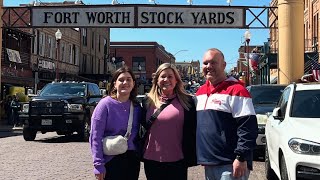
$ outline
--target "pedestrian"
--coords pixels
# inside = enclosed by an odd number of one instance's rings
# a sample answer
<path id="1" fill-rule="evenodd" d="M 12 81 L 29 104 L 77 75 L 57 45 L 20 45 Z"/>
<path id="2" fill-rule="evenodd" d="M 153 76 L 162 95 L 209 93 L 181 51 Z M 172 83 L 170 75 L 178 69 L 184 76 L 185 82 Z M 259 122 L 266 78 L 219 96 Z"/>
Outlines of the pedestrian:
<path id="1" fill-rule="evenodd" d="M 187 168 L 196 165 L 196 135 L 196 111 L 193 97 L 184 90 L 184 85 L 177 70 L 173 64 L 165 63 L 159 66 L 153 77 L 151 89 L 147 95 L 147 98 L 143 100 L 143 108 L 145 112 L 145 120 L 149 122 L 147 125 L 148 128 L 143 157 L 145 173 L 148 180 L 174 180 L 187 180 Z M 165 103 L 167 106 L 163 109 Z"/>
<path id="2" fill-rule="evenodd" d="M 256 144 L 257 132 L 257 121 L 251 98 L 249 93 L 243 85 L 243 84 L 233 77 L 227 77 L 225 73 L 226 64 L 223 53 L 215 47 L 206 51 L 203 58 L 203 73 L 207 80 L 205 84 L 200 87 L 196 94 L 197 102 L 197 152 L 198 164 L 205 166 L 205 174 L 206 180 L 222 179 L 227 180 L 247 180 L 252 169 L 253 154 L 253 150 Z"/>
<path id="3" fill-rule="evenodd" d="M 20 123 L 19 116 L 19 111 L 21 110 L 21 106 L 19 101 L 19 97 L 17 95 L 13 95 L 12 100 L 10 105 L 11 111 L 11 117 L 14 127 L 19 126 L 23 125 Z"/>
<path id="4" fill-rule="evenodd" d="M 135 76 L 132 71 L 126 67 L 123 67 L 115 71 L 111 81 L 109 95 L 100 100 L 93 113 L 91 120 L 91 132 L 89 141 L 90 141 L 91 150 L 93 161 L 95 178 L 100 180 L 104 179 L 109 180 L 137 180 L 139 175 L 140 167 L 140 161 L 137 157 L 136 153 L 137 147 L 135 140 L 138 134 L 141 117 L 141 105 L 136 101 L 137 91 Z M 128 149 L 125 153 L 117 155 L 105 155 L 103 149 L 103 140 L 106 136 L 125 135 L 127 131 L 130 111 L 131 101 L 134 106 L 132 127 L 130 135 L 128 139 Z"/>

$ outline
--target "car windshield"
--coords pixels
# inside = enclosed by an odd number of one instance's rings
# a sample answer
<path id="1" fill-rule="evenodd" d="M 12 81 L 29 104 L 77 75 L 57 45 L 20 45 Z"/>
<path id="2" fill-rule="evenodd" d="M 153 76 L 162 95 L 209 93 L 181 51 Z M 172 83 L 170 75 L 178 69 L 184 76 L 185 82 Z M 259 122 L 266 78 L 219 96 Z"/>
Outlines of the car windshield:
<path id="1" fill-rule="evenodd" d="M 320 90 L 305 90 L 303 91 L 296 91 L 294 97 L 293 101 L 293 105 L 291 115 L 292 117 L 311 118 L 320 118 L 320 113 L 319 109 L 320 105 Z"/>
<path id="2" fill-rule="evenodd" d="M 286 87 L 280 86 L 262 86 L 258 87 L 252 87 L 250 91 L 251 96 L 252 98 L 253 104 L 276 104 L 278 101 L 281 95 L 283 90 Z"/>
<path id="3" fill-rule="evenodd" d="M 42 91 L 40 92 L 40 96 L 64 96 L 68 95 L 73 96 L 73 95 L 78 96 L 84 96 L 85 94 L 85 87 L 87 87 L 83 84 L 69 83 L 64 84 L 62 83 L 56 84 L 50 84 L 46 85 Z"/>

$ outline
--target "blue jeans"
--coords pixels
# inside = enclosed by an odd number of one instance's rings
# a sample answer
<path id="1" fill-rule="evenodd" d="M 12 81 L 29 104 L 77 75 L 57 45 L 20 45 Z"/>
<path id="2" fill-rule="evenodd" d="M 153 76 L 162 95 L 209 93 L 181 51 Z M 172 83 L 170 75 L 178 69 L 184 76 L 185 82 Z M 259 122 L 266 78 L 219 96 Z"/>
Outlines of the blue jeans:
<path id="1" fill-rule="evenodd" d="M 232 175 L 233 171 L 233 167 L 232 164 L 228 164 L 229 165 L 206 166 L 205 167 L 205 176 L 206 180 L 248 180 L 250 172 L 249 169 L 248 169 L 246 174 L 244 176 L 237 178 L 233 177 Z"/>

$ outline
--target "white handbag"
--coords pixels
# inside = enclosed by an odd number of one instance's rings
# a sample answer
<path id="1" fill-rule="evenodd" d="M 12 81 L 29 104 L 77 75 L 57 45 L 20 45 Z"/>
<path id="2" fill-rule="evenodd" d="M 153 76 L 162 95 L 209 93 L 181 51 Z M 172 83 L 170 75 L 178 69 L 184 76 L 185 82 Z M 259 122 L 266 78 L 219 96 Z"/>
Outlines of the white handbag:
<path id="1" fill-rule="evenodd" d="M 126 136 L 119 135 L 111 136 L 107 136 L 104 138 L 103 139 L 103 151 L 105 155 L 117 155 L 122 154 L 126 152 L 128 148 L 128 144 L 127 142 L 131 134 L 132 125 L 133 119 L 133 112 L 134 106 L 133 108 L 133 103 L 131 102 L 129 118 L 128 123 L 127 131 L 125 135 Z"/>

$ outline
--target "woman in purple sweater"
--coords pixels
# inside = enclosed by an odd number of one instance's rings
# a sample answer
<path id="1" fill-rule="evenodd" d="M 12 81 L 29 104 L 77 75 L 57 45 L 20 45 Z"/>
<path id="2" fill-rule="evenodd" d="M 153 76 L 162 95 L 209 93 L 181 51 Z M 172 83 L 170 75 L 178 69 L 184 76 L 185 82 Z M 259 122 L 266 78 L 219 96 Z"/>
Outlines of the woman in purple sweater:
<path id="1" fill-rule="evenodd" d="M 140 167 L 140 162 L 136 155 L 137 145 L 135 142 L 138 132 L 141 116 L 141 108 L 138 102 L 136 101 L 137 89 L 133 72 L 126 67 L 122 67 L 115 72 L 111 81 L 109 96 L 108 96 L 100 100 L 93 113 L 91 121 L 91 132 L 89 141 L 90 141 L 92 157 L 93 157 L 94 173 L 97 180 L 137 180 L 139 175 Z M 103 147 L 102 142 L 104 137 L 109 136 L 120 135 L 124 136 L 127 131 L 130 109 L 131 101 L 134 105 L 133 120 L 131 134 L 128 140 L 128 150 L 123 154 L 112 156 L 105 155 L 103 152 Z"/>
<path id="2" fill-rule="evenodd" d="M 148 180 L 187 180 L 187 168 L 196 165 L 196 111 L 194 102 L 192 96 L 186 93 L 184 89 L 183 83 L 176 68 L 171 64 L 165 63 L 160 65 L 154 75 L 151 89 L 143 103 L 144 119 L 149 120 L 152 114 L 156 112 L 160 108 L 163 103 L 170 101 L 169 105 L 165 107 L 153 122 L 148 133 L 145 144 L 145 150 L 143 155 L 145 172 Z"/>

